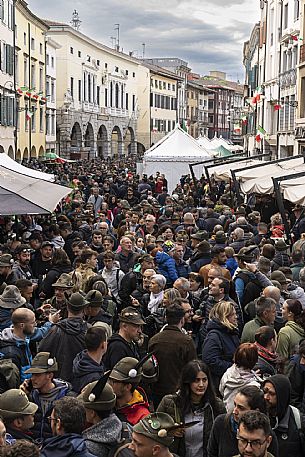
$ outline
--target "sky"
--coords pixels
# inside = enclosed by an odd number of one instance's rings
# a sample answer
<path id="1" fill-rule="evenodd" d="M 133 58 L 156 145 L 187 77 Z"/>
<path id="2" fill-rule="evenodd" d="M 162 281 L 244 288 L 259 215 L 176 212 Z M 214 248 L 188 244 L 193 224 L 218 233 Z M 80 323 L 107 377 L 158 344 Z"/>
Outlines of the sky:
<path id="1" fill-rule="evenodd" d="M 143 57 L 143 43 L 145 43 L 145 58 L 162 57 L 178 57 L 188 62 L 193 72 L 203 75 L 208 74 L 210 70 L 226 71 L 228 79 L 244 81 L 244 71 L 242 63 L 243 43 L 249 39 L 251 31 L 255 23 L 259 21 L 260 10 L 258 0 L 124 0 L 27 0 L 29 8 L 39 17 L 69 23 L 74 9 L 78 11 L 81 22 L 80 31 L 108 46 L 112 45 L 111 37 L 116 37 L 115 24 L 120 24 L 120 46 L 126 53 L 133 51 L 135 57 Z"/>

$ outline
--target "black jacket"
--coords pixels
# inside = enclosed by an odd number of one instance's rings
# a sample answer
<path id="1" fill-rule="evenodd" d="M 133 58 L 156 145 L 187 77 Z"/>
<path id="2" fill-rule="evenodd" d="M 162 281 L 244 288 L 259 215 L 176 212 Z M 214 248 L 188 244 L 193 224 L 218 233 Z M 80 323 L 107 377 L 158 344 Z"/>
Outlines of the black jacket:
<path id="1" fill-rule="evenodd" d="M 111 370 L 115 365 L 120 360 L 125 357 L 131 357 L 139 359 L 140 355 L 136 344 L 132 342 L 130 343 L 128 342 L 122 337 L 118 334 L 114 334 L 108 341 L 108 345 L 106 354 L 104 356 L 103 361 L 106 370 Z"/>
<path id="2" fill-rule="evenodd" d="M 120 266 L 120 269 L 126 274 L 130 271 L 131 271 L 140 255 L 140 254 L 133 252 L 128 252 L 130 253 L 126 256 L 121 252 L 117 254 L 116 253 L 115 259 L 119 262 Z"/>
<path id="3" fill-rule="evenodd" d="M 209 367 L 211 372 L 215 387 L 218 387 L 221 378 L 225 372 L 233 363 L 233 356 L 240 342 L 238 335 L 238 330 L 231 330 L 223 325 L 218 321 L 213 319 L 208 321 L 207 330 L 208 332 L 202 347 L 202 359 Z"/>
<path id="4" fill-rule="evenodd" d="M 58 372 L 58 377 L 69 382 L 72 380 L 72 371 L 73 361 L 76 355 L 84 349 L 85 347 L 84 337 L 88 327 L 86 322 L 84 322 L 81 318 L 78 317 L 74 318 L 67 318 L 54 325 L 39 345 L 39 351 L 46 352 L 50 352 L 50 356 L 57 359 L 59 369 Z"/>
<path id="5" fill-rule="evenodd" d="M 215 420 L 211 431 L 210 436 L 208 443 L 208 457 L 231 457 L 239 455 L 238 446 L 238 442 L 236 438 L 237 424 L 234 425 L 233 419 L 232 415 L 224 414 L 220 414 Z M 279 452 L 277 439 L 274 433 L 272 433 L 273 438 L 268 450 L 274 457 L 279 457 Z"/>
<path id="6" fill-rule="evenodd" d="M 132 292 L 141 287 L 142 287 L 142 274 L 139 272 L 132 271 L 125 274 L 125 275 L 122 279 L 120 286 L 119 292 L 119 296 L 122 302 L 122 306 L 123 308 L 130 305 L 131 304 L 131 300 L 130 296 Z"/>
<path id="7" fill-rule="evenodd" d="M 299 409 L 305 415 L 305 366 L 300 363 L 300 355 L 294 355 L 291 360 L 288 367 L 287 374 L 291 384 L 291 404 Z"/>
<path id="8" fill-rule="evenodd" d="M 80 393 L 84 386 L 90 383 L 99 379 L 104 375 L 105 369 L 103 363 L 99 364 L 89 356 L 86 349 L 78 354 L 73 361 L 73 374 L 72 387 L 74 392 Z"/>
<path id="9" fill-rule="evenodd" d="M 297 424 L 295 420 L 293 411 L 290 405 L 290 383 L 287 376 L 278 374 L 267 378 L 264 383 L 271 383 L 274 387 L 276 394 L 277 402 L 275 414 L 270 412 L 269 416 L 271 425 L 277 437 L 279 445 L 279 457 L 285 457 L 289 456 L 298 457 L 304 457 L 304 436 L 303 436 L 305 428 L 304 416 L 300 415 L 302 429 L 298 430 Z"/>

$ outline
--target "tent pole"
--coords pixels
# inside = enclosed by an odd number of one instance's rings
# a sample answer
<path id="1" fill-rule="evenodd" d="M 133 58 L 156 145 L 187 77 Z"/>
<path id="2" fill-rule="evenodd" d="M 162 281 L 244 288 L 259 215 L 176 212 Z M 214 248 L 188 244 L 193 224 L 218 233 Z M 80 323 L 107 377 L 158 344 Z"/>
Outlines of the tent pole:
<path id="1" fill-rule="evenodd" d="M 238 205 L 242 204 L 243 202 L 241 195 L 241 191 L 239 183 L 237 179 L 236 180 L 236 175 L 234 170 L 229 170 L 231 171 L 232 179 L 234 184 L 235 194 L 236 192 L 237 201 Z"/>
<path id="2" fill-rule="evenodd" d="M 198 198 L 199 195 L 197 181 L 196 177 L 194 173 L 193 166 L 194 165 L 190 164 L 189 165 L 190 170 L 194 185 L 196 192 Z"/>
<path id="3" fill-rule="evenodd" d="M 277 204 L 284 224 L 286 235 L 288 241 L 291 242 L 291 236 L 288 223 L 286 216 L 284 205 L 279 182 L 277 178 L 272 178 Z"/>

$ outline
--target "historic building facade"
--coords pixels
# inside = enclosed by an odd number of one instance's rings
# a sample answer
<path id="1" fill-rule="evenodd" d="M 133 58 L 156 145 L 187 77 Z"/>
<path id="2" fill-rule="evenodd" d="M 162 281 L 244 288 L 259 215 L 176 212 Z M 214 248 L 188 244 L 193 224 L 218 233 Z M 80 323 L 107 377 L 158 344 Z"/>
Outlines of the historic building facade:
<path id="1" fill-rule="evenodd" d="M 16 113 L 15 104 L 14 75 L 14 5 L 13 0 L 2 0 L 0 3 L 0 153 L 7 153 L 14 159 L 14 137 Z"/>
<path id="2" fill-rule="evenodd" d="M 146 116 L 148 123 L 149 117 L 149 70 L 138 61 L 129 56 L 100 44 L 68 25 L 52 22 L 48 22 L 49 29 L 47 35 L 58 43 L 60 47 L 57 52 L 57 151 L 61 156 L 82 157 L 105 157 L 122 156 L 127 153 L 136 154 L 138 137 L 137 122 L 139 116 Z"/>

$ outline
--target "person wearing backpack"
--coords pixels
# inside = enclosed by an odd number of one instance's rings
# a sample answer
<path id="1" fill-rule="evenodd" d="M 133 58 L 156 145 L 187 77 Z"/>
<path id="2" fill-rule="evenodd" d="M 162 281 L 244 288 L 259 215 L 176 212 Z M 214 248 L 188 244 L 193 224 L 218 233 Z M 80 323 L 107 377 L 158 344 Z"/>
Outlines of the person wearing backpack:
<path id="1" fill-rule="evenodd" d="M 298 457 L 303 457 L 305 451 L 304 442 L 305 418 L 296 407 L 290 405 L 291 389 L 290 380 L 284 375 L 278 374 L 268 378 L 264 381 L 263 386 L 264 396 L 267 406 L 270 422 L 278 441 L 279 447 L 279 457 L 285 457 L 289 456 Z"/>
<path id="2" fill-rule="evenodd" d="M 239 303 L 243 310 L 248 303 L 258 298 L 265 287 L 273 285 L 271 281 L 262 273 L 257 269 L 257 256 L 258 246 L 249 246 L 241 248 L 236 257 L 238 261 L 238 267 L 233 278 L 233 280 L 238 298 Z"/>

